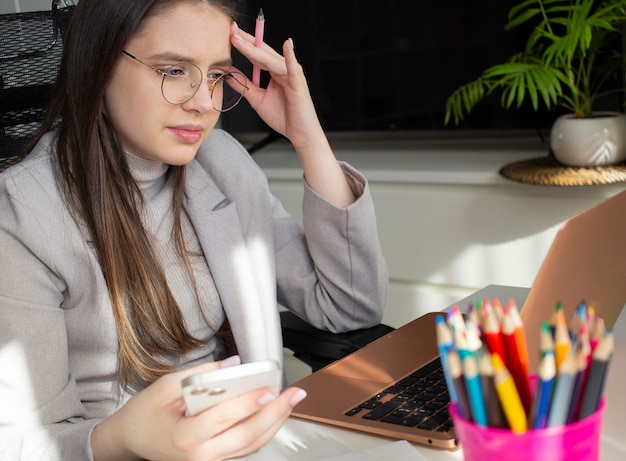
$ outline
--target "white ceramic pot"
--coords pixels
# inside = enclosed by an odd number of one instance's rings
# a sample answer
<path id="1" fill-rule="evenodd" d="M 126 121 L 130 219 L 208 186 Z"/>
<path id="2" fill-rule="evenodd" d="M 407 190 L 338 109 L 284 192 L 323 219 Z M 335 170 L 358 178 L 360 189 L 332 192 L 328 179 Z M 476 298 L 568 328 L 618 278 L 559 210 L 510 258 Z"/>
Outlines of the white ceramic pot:
<path id="1" fill-rule="evenodd" d="M 615 112 L 597 112 L 590 118 L 577 118 L 572 114 L 560 116 L 553 125 L 550 140 L 552 150 L 557 160 L 564 165 L 581 167 L 609 165 L 621 162 L 626 159 L 626 115 Z"/>

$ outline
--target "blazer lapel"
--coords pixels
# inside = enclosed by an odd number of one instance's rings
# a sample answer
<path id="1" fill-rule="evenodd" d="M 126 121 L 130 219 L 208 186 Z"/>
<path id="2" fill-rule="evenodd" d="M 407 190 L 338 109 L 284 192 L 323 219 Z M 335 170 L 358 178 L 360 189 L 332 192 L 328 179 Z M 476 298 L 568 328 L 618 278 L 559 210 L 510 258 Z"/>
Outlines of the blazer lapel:
<path id="1" fill-rule="evenodd" d="M 282 346 L 278 312 L 276 304 L 275 281 L 261 280 L 269 271 L 263 270 L 263 263 L 267 264 L 267 249 L 259 242 L 246 242 L 238 214 L 236 204 L 230 201 L 196 161 L 187 165 L 186 194 L 186 208 L 205 255 L 233 333 L 239 354 L 244 362 L 266 359 L 276 360 L 282 363 Z"/>

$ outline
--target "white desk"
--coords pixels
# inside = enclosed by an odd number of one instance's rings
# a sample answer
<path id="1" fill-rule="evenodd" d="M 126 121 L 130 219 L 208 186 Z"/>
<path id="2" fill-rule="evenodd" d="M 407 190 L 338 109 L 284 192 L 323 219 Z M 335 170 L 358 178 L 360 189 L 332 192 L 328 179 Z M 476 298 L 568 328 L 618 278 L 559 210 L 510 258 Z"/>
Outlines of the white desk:
<path id="1" fill-rule="evenodd" d="M 290 418 L 268 445 L 258 452 L 243 459 L 250 461 L 312 461 L 370 448 L 391 442 L 394 440 L 321 424 Z M 626 394 L 623 387 L 626 380 L 626 314 L 619 317 L 614 329 L 616 336 L 616 349 L 610 367 L 605 393 L 608 404 L 605 411 L 602 439 L 601 461 L 623 461 L 626 457 Z M 462 309 L 467 307 L 468 303 L 480 297 L 498 297 L 503 300 L 513 297 L 521 307 L 528 289 L 513 287 L 490 286 L 457 303 Z M 440 461 L 463 460 L 462 448 L 454 452 L 443 451 L 417 445 L 413 445 L 417 452 L 429 460 Z"/>

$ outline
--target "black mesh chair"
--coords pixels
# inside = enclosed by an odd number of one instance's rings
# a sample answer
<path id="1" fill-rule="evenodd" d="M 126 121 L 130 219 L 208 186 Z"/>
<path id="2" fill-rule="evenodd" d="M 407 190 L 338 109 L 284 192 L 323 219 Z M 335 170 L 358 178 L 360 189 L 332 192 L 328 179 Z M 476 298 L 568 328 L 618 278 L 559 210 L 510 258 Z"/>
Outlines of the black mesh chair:
<path id="1" fill-rule="evenodd" d="M 37 130 L 44 114 L 60 63 L 64 38 L 74 6 L 72 0 L 54 0 L 50 11 L 39 11 L 0 15 L 0 171 L 19 161 L 25 153 L 23 149 Z M 392 328 L 382 324 L 372 328 L 340 334 L 334 334 L 316 329 L 289 312 L 281 312 L 284 346 L 294 352 L 295 357 L 307 364 L 314 371 L 360 348 L 371 341 L 389 332 Z"/>
<path id="2" fill-rule="evenodd" d="M 71 1 L 54 0 L 49 11 L 26 12 L 0 15 L 0 171 L 19 160 L 24 147 L 38 128 L 49 100 L 51 90 L 57 74 L 60 62 L 64 38 L 74 6 Z"/>
<path id="3" fill-rule="evenodd" d="M 289 311 L 284 311 L 280 313 L 284 347 L 291 350 L 294 356 L 309 366 L 315 371 L 361 348 L 376 339 L 394 330 L 395 329 L 382 323 L 370 328 L 335 334 L 317 329 L 313 327 Z"/>

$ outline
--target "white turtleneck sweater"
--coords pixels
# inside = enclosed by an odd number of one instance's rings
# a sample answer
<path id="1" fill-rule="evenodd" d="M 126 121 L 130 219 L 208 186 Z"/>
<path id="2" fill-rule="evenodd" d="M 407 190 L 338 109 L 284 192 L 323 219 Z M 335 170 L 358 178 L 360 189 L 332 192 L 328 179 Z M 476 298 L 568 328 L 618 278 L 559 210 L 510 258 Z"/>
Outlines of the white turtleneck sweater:
<path id="1" fill-rule="evenodd" d="M 192 335 L 201 339 L 212 338 L 206 347 L 192 353 L 192 357 L 171 357 L 172 360 L 191 366 L 202 361 L 210 361 L 220 354 L 220 347 L 213 334 L 222 324 L 225 318 L 223 308 L 202 249 L 192 225 L 185 213 L 182 217 L 183 232 L 191 266 L 196 283 L 202 311 L 210 325 L 204 322 L 191 283 L 176 249 L 172 235 L 174 218 L 172 208 L 173 188 L 168 174 L 169 166 L 161 162 L 142 159 L 131 154 L 126 154 L 130 170 L 144 196 L 144 206 L 141 212 L 143 223 L 152 240 L 155 251 L 164 269 L 168 285 L 179 305 Z"/>

